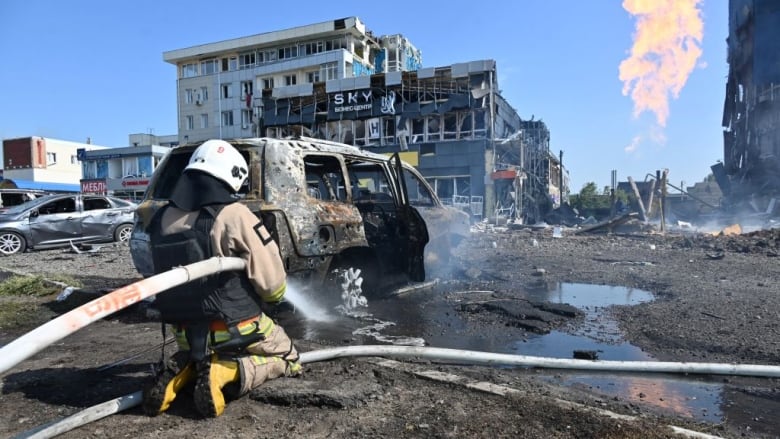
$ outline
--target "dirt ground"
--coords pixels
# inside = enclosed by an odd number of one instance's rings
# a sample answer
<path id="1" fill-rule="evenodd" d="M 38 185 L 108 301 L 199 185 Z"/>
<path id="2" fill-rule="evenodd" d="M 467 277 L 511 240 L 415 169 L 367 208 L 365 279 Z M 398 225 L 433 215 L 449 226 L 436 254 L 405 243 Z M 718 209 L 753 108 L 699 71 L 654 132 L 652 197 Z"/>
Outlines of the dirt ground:
<path id="1" fill-rule="evenodd" d="M 367 358 L 349 358 L 306 364 L 304 377 L 271 381 L 244 398 L 230 402 L 223 417 L 209 420 L 199 419 L 185 394 L 167 413 L 150 419 L 135 407 L 88 424 L 61 436 L 68 438 L 99 437 L 444 437 L 632 438 L 679 437 L 670 426 L 725 437 L 779 437 L 780 383 L 776 378 L 721 377 L 712 379 L 726 384 L 735 404 L 724 422 L 709 423 L 637 402 L 635 398 L 607 397 L 584 386 L 560 386 L 543 377 L 557 374 L 548 370 L 444 364 L 432 361 Z M 780 230 L 771 230 L 736 236 L 643 232 L 607 235 L 576 235 L 567 229 L 561 238 L 553 238 L 551 229 L 492 229 L 477 231 L 454 251 L 449 269 L 436 272 L 441 281 L 431 289 L 418 291 L 421 303 L 464 316 L 466 327 L 427 328 L 441 338 L 483 335 L 486 347 L 494 336 L 523 337 L 523 332 L 569 331 L 579 325 L 581 314 L 558 307 L 523 302 L 529 290 L 548 284 L 571 283 L 623 286 L 651 292 L 656 300 L 633 306 L 611 307 L 607 312 L 618 321 L 625 339 L 661 361 L 683 361 L 780 365 L 780 258 Z M 11 437 L 101 402 L 140 390 L 160 349 L 148 350 L 162 342 L 158 323 L 147 317 L 142 306 L 137 306 L 100 321 L 63 339 L 0 376 L 0 437 Z M 138 280 L 125 246 L 110 246 L 92 254 L 73 254 L 57 249 L 0 258 L 0 271 L 46 274 L 67 273 L 84 282 L 84 290 L 59 303 L 52 297 L 26 299 L 17 316 L 0 323 L 0 344 L 5 344 L 53 317 L 101 293 Z M 478 291 L 499 302 L 522 306 L 519 311 L 466 307 L 452 299 L 453 292 Z M 368 342 L 358 335 L 336 340 L 304 334 L 295 334 L 300 352 Z M 4 307 L 23 299 L 0 298 Z M 282 325 L 291 316 L 281 311 L 278 317 Z"/>

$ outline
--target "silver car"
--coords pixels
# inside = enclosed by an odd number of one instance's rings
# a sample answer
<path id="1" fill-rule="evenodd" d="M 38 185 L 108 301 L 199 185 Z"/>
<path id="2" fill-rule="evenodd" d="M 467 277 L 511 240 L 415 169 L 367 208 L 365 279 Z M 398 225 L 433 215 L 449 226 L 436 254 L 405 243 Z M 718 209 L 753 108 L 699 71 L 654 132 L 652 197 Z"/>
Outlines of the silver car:
<path id="1" fill-rule="evenodd" d="M 133 226 L 133 218 L 136 204 L 112 196 L 72 194 L 55 194 L 41 197 L 10 208 L 4 209 L 0 212 L 0 254 L 7 255 L 23 252 L 28 249 L 39 249 L 65 246 L 80 242 L 107 242 L 112 241 L 125 242 L 129 239 Z"/>

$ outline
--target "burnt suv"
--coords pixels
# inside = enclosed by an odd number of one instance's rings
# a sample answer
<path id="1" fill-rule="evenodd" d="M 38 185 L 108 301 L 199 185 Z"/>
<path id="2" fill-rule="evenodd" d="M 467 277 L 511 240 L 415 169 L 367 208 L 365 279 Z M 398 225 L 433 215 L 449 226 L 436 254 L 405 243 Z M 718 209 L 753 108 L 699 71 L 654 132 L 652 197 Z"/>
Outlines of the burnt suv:
<path id="1" fill-rule="evenodd" d="M 396 154 L 391 157 L 362 150 L 352 146 L 315 139 L 299 137 L 286 139 L 262 138 L 227 140 L 243 154 L 250 167 L 249 177 L 239 192 L 242 200 L 264 223 L 278 243 L 288 274 L 313 286 L 324 284 L 337 269 L 360 268 L 363 280 L 362 290 L 365 294 L 386 292 L 390 286 L 409 281 L 419 282 L 425 280 L 426 264 L 447 263 L 450 248 L 469 233 L 469 218 L 465 212 L 443 205 L 423 177 Z M 146 228 L 155 211 L 167 202 L 174 186 L 198 144 L 178 146 L 169 152 L 154 172 L 144 198 L 136 211 L 136 223 L 130 239 L 131 254 L 137 270 L 146 277 L 154 273 Z"/>

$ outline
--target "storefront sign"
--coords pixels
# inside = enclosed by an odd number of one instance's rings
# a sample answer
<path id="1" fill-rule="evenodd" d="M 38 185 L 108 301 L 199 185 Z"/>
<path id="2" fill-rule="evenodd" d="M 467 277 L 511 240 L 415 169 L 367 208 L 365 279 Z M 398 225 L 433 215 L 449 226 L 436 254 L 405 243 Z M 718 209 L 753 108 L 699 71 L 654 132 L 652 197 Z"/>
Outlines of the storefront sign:
<path id="1" fill-rule="evenodd" d="M 95 180 L 81 180 L 81 192 L 86 193 L 94 193 L 101 194 L 106 193 L 107 189 L 106 181 L 102 179 Z"/>
<path id="2" fill-rule="evenodd" d="M 141 186 L 146 186 L 150 183 L 148 178 L 144 178 L 142 179 L 123 179 L 121 183 L 122 187 L 128 187 L 133 188 Z"/>
<path id="3" fill-rule="evenodd" d="M 352 111 L 358 111 L 371 110 L 373 103 L 373 93 L 369 90 L 361 90 L 359 91 L 341 92 L 333 95 L 333 111 L 338 113 Z"/>

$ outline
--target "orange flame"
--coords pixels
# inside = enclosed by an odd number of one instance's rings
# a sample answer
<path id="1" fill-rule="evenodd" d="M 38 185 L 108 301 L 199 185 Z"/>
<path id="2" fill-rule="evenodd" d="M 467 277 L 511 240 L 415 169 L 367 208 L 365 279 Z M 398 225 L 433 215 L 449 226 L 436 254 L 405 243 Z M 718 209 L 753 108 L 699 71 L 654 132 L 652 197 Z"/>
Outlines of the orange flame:
<path id="1" fill-rule="evenodd" d="M 645 111 L 653 112 L 659 125 L 664 127 L 669 114 L 669 96 L 677 98 L 702 53 L 703 22 L 698 7 L 702 0 L 624 0 L 622 7 L 637 19 L 630 56 L 621 62 L 619 69 L 619 78 L 624 84 L 622 92 L 624 96 L 630 94 L 634 104 L 634 118 Z"/>

